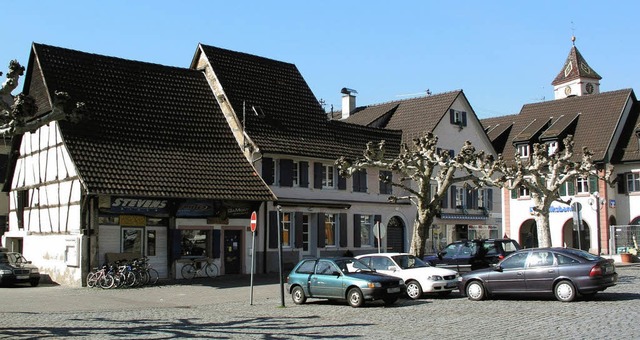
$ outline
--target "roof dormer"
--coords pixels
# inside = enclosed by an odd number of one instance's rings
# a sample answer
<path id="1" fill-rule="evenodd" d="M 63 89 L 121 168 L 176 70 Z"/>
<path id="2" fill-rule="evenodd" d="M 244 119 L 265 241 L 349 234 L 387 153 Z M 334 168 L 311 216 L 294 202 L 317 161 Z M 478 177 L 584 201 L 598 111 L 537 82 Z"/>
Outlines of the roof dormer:
<path id="1" fill-rule="evenodd" d="M 554 86 L 554 99 L 561 99 L 573 96 L 581 96 L 585 95 L 596 94 L 600 92 L 599 88 L 602 77 L 590 67 L 586 61 L 580 53 L 575 45 L 575 35 L 572 39 L 573 45 L 562 69 L 551 84 Z"/>

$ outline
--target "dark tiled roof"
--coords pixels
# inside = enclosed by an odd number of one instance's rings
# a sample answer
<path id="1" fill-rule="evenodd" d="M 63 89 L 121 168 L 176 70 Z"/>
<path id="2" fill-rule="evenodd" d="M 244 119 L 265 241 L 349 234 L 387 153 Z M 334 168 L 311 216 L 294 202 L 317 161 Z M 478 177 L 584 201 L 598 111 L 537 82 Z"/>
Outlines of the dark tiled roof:
<path id="1" fill-rule="evenodd" d="M 56 89 L 68 92 L 74 100 L 85 102 L 91 118 L 77 124 L 61 121 L 60 126 L 63 139 L 83 181 L 90 193 L 139 196 L 265 201 L 274 199 L 273 195 L 241 152 L 202 72 L 92 54 L 34 43 L 31 59 L 37 61 L 29 74 L 32 92 L 44 94 L 39 85 L 46 83 L 46 91 L 50 96 Z M 44 81 L 37 79 L 41 69 Z"/>
<path id="2" fill-rule="evenodd" d="M 602 77 L 591 68 L 575 46 L 573 45 L 563 67 L 552 83 L 552 85 L 556 85 L 580 78 L 602 79 Z M 571 65 L 569 69 L 567 67 L 570 63 Z"/>
<path id="3" fill-rule="evenodd" d="M 555 120 L 553 122 L 540 136 L 540 140 L 556 139 L 566 133 L 573 134 L 573 131 L 569 132 L 571 126 L 576 122 L 580 115 L 580 112 L 574 114 L 562 115 Z"/>
<path id="4" fill-rule="evenodd" d="M 553 119 L 549 117 L 539 117 L 531 120 L 513 139 L 514 142 L 526 142 L 533 139 L 537 137 L 545 130 L 549 127 L 550 121 Z"/>
<path id="5" fill-rule="evenodd" d="M 629 117 L 621 134 L 619 146 L 617 149 L 618 153 L 614 157 L 614 161 L 619 162 L 636 162 L 640 161 L 640 104 L 634 99 L 634 104 L 629 114 Z"/>
<path id="6" fill-rule="evenodd" d="M 483 127 L 499 124 L 503 118 L 502 124 L 510 122 L 514 125 L 510 132 L 510 136 L 505 140 L 502 153 L 508 161 L 517 153 L 513 143 L 519 133 L 535 120 L 548 121 L 556 121 L 560 116 L 574 117 L 579 113 L 574 133 L 574 149 L 578 158 L 581 154 L 582 147 L 587 147 L 593 154 L 594 161 L 605 161 L 606 153 L 617 125 L 622 118 L 623 112 L 628 100 L 633 93 L 631 89 L 620 90 L 585 96 L 577 96 L 556 100 L 524 105 L 519 114 L 482 120 Z M 532 143 L 540 142 L 533 139 Z M 493 137 L 492 142 L 497 141 Z M 501 147 L 496 147 L 497 151 Z"/>
<path id="7" fill-rule="evenodd" d="M 367 141 L 377 142 L 383 139 L 388 141 L 388 151 L 396 154 L 399 150 L 401 132 L 357 126 L 329 120 L 318 101 L 295 65 L 262 57 L 201 44 L 201 50 L 206 56 L 228 99 L 236 114 L 242 119 L 244 104 L 246 108 L 246 132 L 257 145 L 262 153 L 283 154 L 330 159 L 336 159 L 342 156 L 356 157 L 361 156 Z M 254 106 L 260 108 L 264 115 L 259 117 L 252 112 Z"/>
<path id="8" fill-rule="evenodd" d="M 384 119 L 388 122 L 383 126 L 379 126 L 385 128 L 403 131 L 403 142 L 409 143 L 415 138 L 422 137 L 427 132 L 432 132 L 438 123 L 446 113 L 458 96 L 462 95 L 462 90 L 415 98 L 374 105 L 358 108 L 354 112 L 346 121 L 362 124 L 372 124 L 391 112 L 391 117 Z"/>

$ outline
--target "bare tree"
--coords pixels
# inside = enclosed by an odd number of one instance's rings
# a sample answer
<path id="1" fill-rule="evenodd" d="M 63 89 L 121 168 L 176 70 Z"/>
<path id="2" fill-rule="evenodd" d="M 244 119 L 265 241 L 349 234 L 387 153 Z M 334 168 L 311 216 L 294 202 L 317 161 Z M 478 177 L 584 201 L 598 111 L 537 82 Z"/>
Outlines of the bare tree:
<path id="1" fill-rule="evenodd" d="M 348 177 L 361 169 L 372 168 L 390 171 L 398 176 L 388 176 L 379 178 L 383 181 L 401 189 L 408 194 L 401 196 L 391 195 L 389 201 L 408 200 L 417 207 L 417 215 L 414 224 L 411 242 L 410 253 L 421 258 L 424 256 L 426 241 L 428 237 L 428 229 L 431 225 L 436 214 L 440 212 L 442 200 L 450 186 L 455 183 L 469 181 L 477 182 L 477 177 L 472 174 L 472 166 L 464 166 L 465 163 L 476 163 L 476 158 L 486 158 L 483 153 L 478 154 L 468 141 L 458 155 L 452 157 L 446 149 L 438 153 L 437 145 L 438 137 L 429 132 L 422 138 L 414 139 L 412 148 L 402 145 L 399 155 L 389 158 L 385 158 L 385 141 L 381 141 L 376 147 L 373 142 L 368 142 L 362 158 L 351 160 L 342 157 L 335 162 L 341 176 Z"/>
<path id="2" fill-rule="evenodd" d="M 37 106 L 33 98 L 22 93 L 13 97 L 12 93 L 18 86 L 20 77 L 24 74 L 25 68 L 19 64 L 16 60 L 12 60 L 9 65 L 9 70 L 6 76 L 7 78 L 0 88 L 0 135 L 8 137 L 35 130 L 41 126 L 57 120 L 68 120 L 74 122 L 81 120 L 86 113 L 84 109 L 84 103 L 79 102 L 77 103 L 71 101 L 69 95 L 65 92 L 55 92 L 53 103 L 52 110 L 41 116 L 36 117 L 37 110 Z"/>
<path id="3" fill-rule="evenodd" d="M 477 158 L 475 164 L 466 164 L 470 171 L 482 174 L 478 181 L 482 184 L 486 184 L 512 190 L 526 189 L 529 193 L 533 203 L 533 215 L 536 222 L 539 246 L 544 247 L 551 247 L 549 216 L 551 204 L 555 201 L 571 205 L 571 198 L 564 200 L 560 195 L 560 190 L 566 183 L 574 181 L 578 178 L 587 178 L 594 175 L 610 184 L 614 184 L 610 181 L 612 170 L 611 166 L 605 171 L 597 169 L 592 159 L 592 153 L 584 147 L 580 161 L 574 160 L 574 147 L 573 136 L 569 135 L 563 140 L 564 148 L 557 152 L 550 152 L 546 144 L 534 143 L 532 155 L 527 158 L 522 158 L 516 153 L 514 161 L 509 163 L 500 155 L 497 160 Z"/>

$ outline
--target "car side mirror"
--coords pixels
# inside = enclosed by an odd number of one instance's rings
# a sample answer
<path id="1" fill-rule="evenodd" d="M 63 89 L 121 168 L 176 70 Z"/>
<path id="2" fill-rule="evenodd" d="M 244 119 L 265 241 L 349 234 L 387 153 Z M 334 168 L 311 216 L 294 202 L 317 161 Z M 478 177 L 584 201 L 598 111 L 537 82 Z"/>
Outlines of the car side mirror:
<path id="1" fill-rule="evenodd" d="M 394 272 L 398 270 L 399 269 L 395 266 L 390 266 L 386 269 L 388 270 L 391 271 L 395 271 Z"/>
<path id="2" fill-rule="evenodd" d="M 442 257 L 447 253 L 443 251 L 442 252 L 438 252 L 437 255 L 439 259 L 440 259 L 444 258 Z"/>
<path id="3" fill-rule="evenodd" d="M 492 265 L 494 271 L 502 272 L 503 271 L 503 267 L 502 269 L 501 265 L 495 264 L 496 265 Z"/>
<path id="4" fill-rule="evenodd" d="M 339 277 L 341 275 L 340 271 L 334 271 L 333 270 L 332 275 Z"/>

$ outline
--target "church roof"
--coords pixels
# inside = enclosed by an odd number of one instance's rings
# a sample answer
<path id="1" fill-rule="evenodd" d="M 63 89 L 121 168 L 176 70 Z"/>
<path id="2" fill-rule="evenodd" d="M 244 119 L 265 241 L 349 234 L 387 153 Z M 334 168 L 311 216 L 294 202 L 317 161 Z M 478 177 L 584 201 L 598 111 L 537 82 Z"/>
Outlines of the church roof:
<path id="1" fill-rule="evenodd" d="M 590 67 L 575 45 L 573 45 L 565 62 L 563 67 L 551 84 L 555 86 L 573 80 L 580 78 L 587 78 L 599 80 L 603 78 L 594 70 Z"/>

